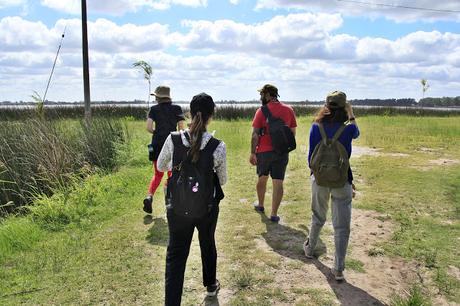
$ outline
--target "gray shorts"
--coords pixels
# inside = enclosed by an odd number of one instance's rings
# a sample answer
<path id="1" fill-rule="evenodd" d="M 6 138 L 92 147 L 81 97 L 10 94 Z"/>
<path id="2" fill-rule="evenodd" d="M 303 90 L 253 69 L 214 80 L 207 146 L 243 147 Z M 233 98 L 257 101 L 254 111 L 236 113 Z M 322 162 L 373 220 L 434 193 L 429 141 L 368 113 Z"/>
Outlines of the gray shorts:
<path id="1" fill-rule="evenodd" d="M 272 151 L 268 152 L 257 153 L 257 172 L 258 176 L 266 176 L 270 175 L 274 179 L 284 180 L 286 169 L 288 163 L 289 157 L 288 153 L 280 155 Z"/>

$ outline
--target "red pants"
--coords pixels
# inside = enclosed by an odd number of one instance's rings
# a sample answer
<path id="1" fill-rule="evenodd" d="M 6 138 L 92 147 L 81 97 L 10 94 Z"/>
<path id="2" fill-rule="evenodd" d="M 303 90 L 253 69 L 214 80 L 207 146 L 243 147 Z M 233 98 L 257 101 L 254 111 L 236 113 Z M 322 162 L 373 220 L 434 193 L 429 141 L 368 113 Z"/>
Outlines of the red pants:
<path id="1" fill-rule="evenodd" d="M 149 194 L 154 195 L 156 191 L 156 190 L 160 184 L 164 174 L 164 172 L 159 171 L 157 167 L 157 161 L 154 161 L 153 163 L 154 175 L 151 180 L 148 191 Z M 171 177 L 172 172 L 170 171 L 168 171 L 168 178 Z"/>

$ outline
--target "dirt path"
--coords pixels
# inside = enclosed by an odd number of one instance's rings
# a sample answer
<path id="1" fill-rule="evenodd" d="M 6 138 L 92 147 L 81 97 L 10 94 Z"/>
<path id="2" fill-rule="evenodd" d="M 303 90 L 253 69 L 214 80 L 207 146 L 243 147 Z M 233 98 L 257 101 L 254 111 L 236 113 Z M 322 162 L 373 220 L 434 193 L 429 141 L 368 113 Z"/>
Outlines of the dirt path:
<path id="1" fill-rule="evenodd" d="M 326 222 L 324 230 L 329 233 L 323 236 L 324 244 L 327 248 L 326 254 L 320 256 L 319 260 L 307 260 L 298 249 L 293 247 L 281 250 L 272 247 L 277 245 L 275 242 L 292 233 L 292 229 L 287 225 L 280 224 L 258 240 L 258 247 L 265 251 L 276 252 L 281 256 L 281 265 L 272 272 L 277 274 L 275 286 L 279 286 L 290 298 L 288 305 L 294 302 L 298 302 L 292 288 L 311 288 L 329 292 L 334 296 L 334 302 L 338 305 L 384 305 L 389 302 L 395 292 L 399 293 L 407 288 L 407 284 L 411 283 L 417 279 L 417 267 L 415 263 L 407 262 L 399 258 L 390 258 L 380 254 L 377 245 L 390 237 L 394 225 L 386 216 L 370 211 L 354 209 L 352 219 L 352 230 L 348 258 L 358 260 L 363 263 L 364 272 L 357 272 L 350 269 L 346 270 L 346 282 L 340 283 L 333 280 L 330 269 L 333 265 L 333 237 L 327 229 L 332 227 L 331 222 Z M 291 244 L 302 243 L 299 238 Z M 297 264 L 300 260 L 301 264 Z"/>
<path id="2" fill-rule="evenodd" d="M 300 230 L 294 226 L 283 221 L 278 225 L 257 217 L 257 213 L 249 209 L 250 205 L 248 199 L 240 199 L 236 210 L 247 210 L 247 220 L 256 221 L 258 226 L 265 225 L 265 230 L 255 233 L 253 237 L 257 250 L 251 260 L 258 261 L 258 257 L 276 257 L 276 265 L 263 265 L 264 272 L 274 276 L 263 289 L 255 287 L 248 290 L 279 290 L 283 298 L 275 301 L 254 301 L 253 305 L 347 305 L 351 306 L 362 305 L 388 305 L 395 294 L 404 294 L 410 285 L 430 276 L 414 262 L 395 257 L 388 257 L 378 245 L 389 240 L 397 225 L 386 215 L 367 210 L 353 209 L 351 234 L 348 257 L 348 267 L 345 273 L 346 281 L 339 283 L 333 279 L 329 268 L 333 266 L 334 251 L 332 226 L 329 220 L 324 227 L 322 235 L 322 254 L 318 260 L 308 260 L 304 255 L 301 247 L 307 230 Z M 201 264 L 199 247 L 195 233 L 187 266 L 183 296 L 184 305 L 244 305 L 234 302 L 235 295 L 242 289 L 228 282 L 232 272 L 228 268 L 229 259 L 223 250 L 231 246 L 231 241 L 218 241 L 219 251 L 218 276 L 227 281 L 220 292 L 218 299 L 204 299 L 204 289 L 201 284 Z M 149 233 L 151 237 L 142 242 L 147 254 L 152 252 L 152 244 L 157 246 L 155 252 L 163 252 L 160 257 L 160 266 L 154 273 L 164 274 L 164 257 L 166 250 L 167 225 L 163 214 L 158 218 L 142 223 L 137 221 L 133 228 L 136 231 Z M 355 147 L 356 157 L 381 154 L 378 149 Z M 218 231 L 223 231 L 230 225 L 227 218 L 219 218 Z M 252 231 L 251 223 L 242 223 L 237 226 L 242 231 Z M 236 208 L 230 208 L 228 203 L 224 203 L 221 209 L 224 213 Z M 433 301 L 438 305 L 449 305 L 441 297 Z M 405 158 L 407 155 L 394 153 L 393 158 Z M 237 239 L 237 237 L 226 237 L 226 240 Z M 255 270 L 260 267 L 255 265 Z"/>

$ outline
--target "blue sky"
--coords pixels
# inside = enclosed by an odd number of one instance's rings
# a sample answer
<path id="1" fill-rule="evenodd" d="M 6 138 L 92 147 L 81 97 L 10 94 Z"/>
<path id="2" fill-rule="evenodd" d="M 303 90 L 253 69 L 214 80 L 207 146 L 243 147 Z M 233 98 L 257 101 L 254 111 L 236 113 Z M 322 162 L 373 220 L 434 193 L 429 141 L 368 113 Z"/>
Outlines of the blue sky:
<path id="1" fill-rule="evenodd" d="M 152 87 L 162 84 L 171 86 L 174 99 L 187 100 L 197 92 L 207 91 L 217 99 L 252 100 L 258 97 L 255 89 L 268 82 L 276 84 L 285 100 L 320 100 L 330 91 L 339 89 L 348 93 L 349 98 L 421 98 L 420 78 L 426 78 L 431 86 L 427 96 L 460 96 L 460 13 L 441 13 L 432 11 L 389 8 L 328 0 L 319 1 L 301 0 L 120 0 L 104 1 L 88 0 L 91 88 L 93 100 L 130 100 L 147 98 L 147 85 L 140 72 L 131 67 L 132 62 L 143 59 L 152 64 L 154 71 Z M 0 100 L 27 101 L 34 90 L 43 94 L 63 27 L 67 25 L 67 31 L 47 98 L 51 100 L 82 101 L 81 57 L 80 0 L 0 0 Z M 460 10 L 460 1 L 369 0 L 369 2 L 382 3 L 438 9 Z"/>

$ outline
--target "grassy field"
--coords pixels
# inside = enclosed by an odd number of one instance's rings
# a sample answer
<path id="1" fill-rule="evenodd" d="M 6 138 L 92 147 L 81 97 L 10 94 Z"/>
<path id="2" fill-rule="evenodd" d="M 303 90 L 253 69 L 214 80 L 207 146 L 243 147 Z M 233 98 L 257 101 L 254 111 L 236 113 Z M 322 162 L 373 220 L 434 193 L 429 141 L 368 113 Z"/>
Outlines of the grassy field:
<path id="1" fill-rule="evenodd" d="M 354 216 L 370 216 L 389 233 L 388 238 L 378 240 L 366 249 L 366 259 L 358 256 L 358 239 L 353 241 L 353 231 L 367 226 L 355 218 L 347 266 L 347 283 L 337 284 L 327 276 L 327 267 L 333 254 L 331 226 L 323 228 L 322 239 L 327 250 L 317 262 L 309 262 L 302 256 L 302 243 L 307 234 L 310 220 L 310 185 L 306 163 L 308 134 L 311 118 L 303 117 L 299 120 L 298 147 L 290 156 L 285 188 L 285 196 L 280 210 L 281 224 L 275 225 L 251 209 L 255 199 L 255 169 L 248 164 L 251 123 L 246 120 L 212 122 L 208 130 L 216 130 L 216 136 L 227 143 L 229 181 L 225 188 L 226 198 L 222 201 L 217 233 L 218 253 L 218 275 L 223 287 L 219 299 L 220 305 L 351 305 L 359 299 L 365 304 L 391 303 L 401 305 L 408 301 L 405 291 L 412 300 L 435 304 L 449 302 L 460 303 L 460 284 L 458 273 L 460 266 L 460 187 L 460 121 L 458 117 L 449 118 L 390 116 L 366 116 L 358 119 L 362 135 L 355 145 L 372 149 L 367 155 L 352 159 L 358 193 L 354 203 Z M 123 164 L 117 172 L 106 176 L 94 175 L 70 190 L 37 201 L 27 216 L 7 218 L 0 223 L 0 305 L 32 304 L 140 304 L 163 305 L 165 251 L 168 237 L 161 188 L 155 197 L 154 217 L 150 218 L 141 212 L 141 202 L 152 172 L 145 152 L 149 137 L 144 130 L 144 121 L 127 122 L 132 139 L 130 148 L 121 152 Z M 197 240 L 195 236 L 186 272 L 183 305 L 218 304 L 204 299 L 204 291 L 201 285 L 201 265 Z M 415 278 L 407 277 L 381 291 L 368 284 L 385 276 L 371 272 L 385 261 L 392 263 L 402 263 L 402 267 L 413 267 Z M 269 184 L 266 203 L 270 203 L 271 189 Z M 373 237 L 373 233 L 362 232 L 365 236 Z"/>

